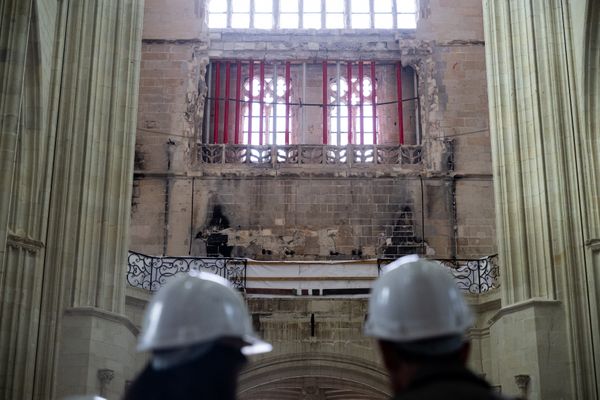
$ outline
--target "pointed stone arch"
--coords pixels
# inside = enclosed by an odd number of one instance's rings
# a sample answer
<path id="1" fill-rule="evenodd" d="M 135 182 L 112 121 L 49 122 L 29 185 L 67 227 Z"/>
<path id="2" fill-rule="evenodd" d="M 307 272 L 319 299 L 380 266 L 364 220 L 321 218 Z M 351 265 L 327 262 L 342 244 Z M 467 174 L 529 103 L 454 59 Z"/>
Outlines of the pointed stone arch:
<path id="1" fill-rule="evenodd" d="M 309 399 L 322 400 L 345 399 L 386 399 L 390 397 L 387 375 L 382 368 L 372 362 L 351 356 L 326 353 L 305 353 L 269 357 L 252 364 L 240 377 L 239 396 L 240 400 L 262 400 L 271 399 L 286 400 Z"/>

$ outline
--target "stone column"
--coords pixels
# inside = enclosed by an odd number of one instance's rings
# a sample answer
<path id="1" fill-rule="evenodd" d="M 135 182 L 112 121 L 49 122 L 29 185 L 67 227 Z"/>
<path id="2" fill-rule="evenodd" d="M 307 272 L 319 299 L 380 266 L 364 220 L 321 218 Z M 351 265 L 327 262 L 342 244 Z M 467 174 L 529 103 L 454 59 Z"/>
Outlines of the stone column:
<path id="1" fill-rule="evenodd" d="M 57 348 L 57 354 L 46 356 L 40 363 L 47 365 L 46 380 L 52 382 L 51 373 L 56 375 L 53 391 L 59 399 L 67 395 L 99 392 L 97 370 L 112 369 L 115 376 L 107 390 L 107 397 L 115 398 L 121 393 L 132 366 L 136 329 L 122 314 L 124 307 L 125 271 L 128 240 L 139 73 L 143 0 L 102 0 L 92 1 L 64 0 L 61 5 L 65 20 L 65 37 L 60 96 L 58 100 L 57 138 L 50 206 L 46 263 L 45 269 L 49 271 L 44 278 L 43 320 L 39 346 L 44 352 Z"/>
<path id="2" fill-rule="evenodd" d="M 583 90 L 583 117 L 585 132 L 582 142 L 584 160 L 582 185 L 586 193 L 584 201 L 588 208 L 584 218 L 588 223 L 585 230 L 588 260 L 587 267 L 587 288 L 589 294 L 591 337 L 594 344 L 597 393 L 600 393 L 600 342 L 600 199 L 600 163 L 598 157 L 600 152 L 600 11 L 600 1 L 586 1 L 578 2 L 579 8 L 587 4 L 587 24 L 579 24 L 580 32 L 584 33 L 586 47 L 583 52 L 585 60 L 582 64 L 584 71 L 580 74 Z M 580 14 L 574 10 L 573 14 Z M 583 339 L 589 339 L 589 335 Z"/>
<path id="3" fill-rule="evenodd" d="M 0 3 L 0 52 L 0 192 L 0 283 L 3 279 L 4 271 L 3 261 L 6 249 L 6 243 L 10 204 L 15 167 L 19 113 L 22 102 L 23 87 L 27 46 L 31 18 L 32 0 L 7 0 Z"/>
<path id="4" fill-rule="evenodd" d="M 40 286 L 43 268 L 43 252 L 45 232 L 44 208 L 45 198 L 45 168 L 41 165 L 47 161 L 47 138 L 39 129 L 41 117 L 40 112 L 39 49 L 37 45 L 37 29 L 32 1 L 0 1 L 0 108 L 0 398 L 31 398 L 35 363 L 40 297 Z"/>
<path id="5" fill-rule="evenodd" d="M 63 300 L 65 306 L 92 306 L 118 313 L 122 311 L 124 295 L 123 272 L 128 246 L 128 231 L 136 117 L 143 0 L 119 0 L 117 1 L 69 2 L 62 86 L 59 109 L 57 146 L 59 150 L 55 162 L 55 180 L 53 189 L 50 219 L 54 245 L 62 250 L 55 262 L 62 264 L 69 279 L 65 284 L 71 295 Z"/>
<path id="6" fill-rule="evenodd" d="M 588 312 L 585 299 L 585 262 L 580 177 L 580 150 L 578 143 L 577 105 L 573 100 L 577 95 L 573 83 L 573 44 L 571 40 L 572 23 L 568 14 L 568 3 L 563 0 L 483 0 L 494 178 L 496 215 L 502 282 L 502 309 L 492 320 L 491 337 L 498 370 L 492 380 L 501 383 L 504 392 L 518 394 L 513 377 L 515 371 L 530 376 L 529 399 L 552 398 L 595 398 L 593 387 L 593 369 L 590 363 L 589 331 L 584 321 Z"/>

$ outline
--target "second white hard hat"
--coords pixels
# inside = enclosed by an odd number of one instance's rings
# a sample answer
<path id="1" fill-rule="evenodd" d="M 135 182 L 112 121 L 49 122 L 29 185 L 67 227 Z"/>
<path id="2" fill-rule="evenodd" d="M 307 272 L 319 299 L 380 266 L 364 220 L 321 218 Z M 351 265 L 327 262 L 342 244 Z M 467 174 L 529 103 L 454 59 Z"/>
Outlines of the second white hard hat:
<path id="1" fill-rule="evenodd" d="M 450 274 L 437 262 L 421 259 L 415 256 L 411 256 L 397 260 L 388 265 L 384 273 L 374 284 L 369 303 L 368 317 L 365 326 L 365 335 L 377 338 L 402 343 L 438 338 L 464 335 L 473 323 L 473 316 Z"/>
<path id="2" fill-rule="evenodd" d="M 225 278 L 201 271 L 176 277 L 157 292 L 147 307 L 138 344 L 138 351 L 174 349 L 211 342 L 223 338 L 237 338 L 243 341 L 242 353 L 246 355 L 268 352 L 273 348 L 270 344 L 259 339 L 253 330 L 250 315 L 242 297 Z"/>

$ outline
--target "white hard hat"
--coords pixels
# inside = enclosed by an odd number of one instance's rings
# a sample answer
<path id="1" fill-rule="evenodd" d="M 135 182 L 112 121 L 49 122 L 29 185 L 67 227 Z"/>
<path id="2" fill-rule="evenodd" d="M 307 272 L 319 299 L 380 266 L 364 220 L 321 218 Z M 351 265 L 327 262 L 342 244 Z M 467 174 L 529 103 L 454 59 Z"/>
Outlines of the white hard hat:
<path id="1" fill-rule="evenodd" d="M 137 349 L 141 351 L 171 350 L 184 347 L 197 346 L 203 343 L 210 343 L 222 338 L 240 338 L 244 345 L 241 350 L 245 355 L 256 354 L 270 351 L 272 346 L 258 338 L 254 333 L 249 313 L 242 297 L 227 280 L 214 274 L 203 272 L 196 272 L 176 277 L 157 292 L 147 307 Z"/>
<path id="2" fill-rule="evenodd" d="M 384 273 L 374 284 L 370 298 L 368 316 L 365 326 L 365 335 L 398 343 L 416 342 L 439 338 L 461 339 L 473 322 L 473 317 L 469 308 L 448 271 L 437 262 L 421 259 L 416 256 L 408 256 L 397 260 L 387 266 Z M 462 340 L 445 340 L 445 346 L 454 346 L 462 344 Z M 445 350 L 440 348 L 440 353 Z"/>

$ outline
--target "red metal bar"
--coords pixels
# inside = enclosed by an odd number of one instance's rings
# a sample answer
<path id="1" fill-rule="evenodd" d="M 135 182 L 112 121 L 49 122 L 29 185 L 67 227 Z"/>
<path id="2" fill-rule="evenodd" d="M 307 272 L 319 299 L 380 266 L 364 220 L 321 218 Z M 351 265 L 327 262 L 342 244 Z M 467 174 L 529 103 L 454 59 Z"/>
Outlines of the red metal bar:
<path id="1" fill-rule="evenodd" d="M 224 131 L 223 142 L 227 144 L 229 143 L 229 108 L 230 86 L 230 63 L 228 60 L 226 63 L 225 95 L 224 114 Z"/>
<path id="2" fill-rule="evenodd" d="M 348 61 L 347 66 L 347 92 L 348 100 L 347 98 L 348 114 L 348 144 L 353 144 L 352 123 L 352 103 L 351 105 L 352 99 L 352 63 Z"/>
<path id="3" fill-rule="evenodd" d="M 220 88 L 221 84 L 220 79 L 220 62 L 216 62 L 215 88 L 214 112 L 213 139 L 215 144 L 218 143 L 219 135 L 218 129 L 219 125 L 219 118 Z"/>
<path id="4" fill-rule="evenodd" d="M 403 106 L 402 101 L 403 97 L 402 92 L 402 73 L 401 75 L 402 67 L 401 62 L 397 62 L 396 75 L 397 82 L 398 114 L 399 136 L 399 143 L 400 145 L 404 144 L 404 137 L 403 116 Z"/>
<path id="5" fill-rule="evenodd" d="M 358 69 L 359 91 L 359 103 L 360 117 L 359 121 L 360 125 L 360 144 L 364 146 L 364 88 L 363 86 L 364 82 L 364 78 L 363 63 L 361 60 L 358 65 Z"/>
<path id="6" fill-rule="evenodd" d="M 235 110 L 235 134 L 234 143 L 239 145 L 239 139 L 240 117 L 240 106 L 241 84 L 242 75 L 241 72 L 242 66 L 240 61 L 238 61 L 236 67 L 236 87 Z"/>
<path id="7" fill-rule="evenodd" d="M 323 85 L 323 107 L 322 105 L 323 111 L 323 134 L 322 143 L 327 145 L 328 141 L 328 134 L 327 113 L 328 110 L 327 105 L 328 101 L 327 94 L 328 94 L 327 87 L 328 86 L 327 81 L 327 61 L 323 61 L 322 67 Z"/>
<path id="8" fill-rule="evenodd" d="M 264 61 L 260 61 L 260 77 L 259 100 L 259 105 L 260 109 L 259 114 L 259 144 L 263 146 L 264 124 L 264 120 L 263 122 L 264 114 L 264 92 L 265 72 L 265 68 Z"/>
<path id="9" fill-rule="evenodd" d="M 254 61 L 250 59 L 249 66 L 249 101 L 248 105 L 249 109 L 248 116 L 249 120 L 248 121 L 248 144 L 252 144 L 252 117 L 253 111 L 252 113 L 253 101 L 253 90 L 254 68 Z"/>
<path id="10" fill-rule="evenodd" d="M 285 98 L 286 104 L 285 127 L 285 144 L 288 145 L 290 137 L 289 123 L 290 111 L 290 62 L 286 62 L 285 73 Z"/>
<path id="11" fill-rule="evenodd" d="M 373 143 L 377 145 L 377 122 L 376 124 L 377 116 L 377 110 L 376 79 L 375 62 L 371 61 L 370 67 L 371 77 L 371 86 L 372 92 L 371 90 L 372 113 L 373 135 Z"/>

